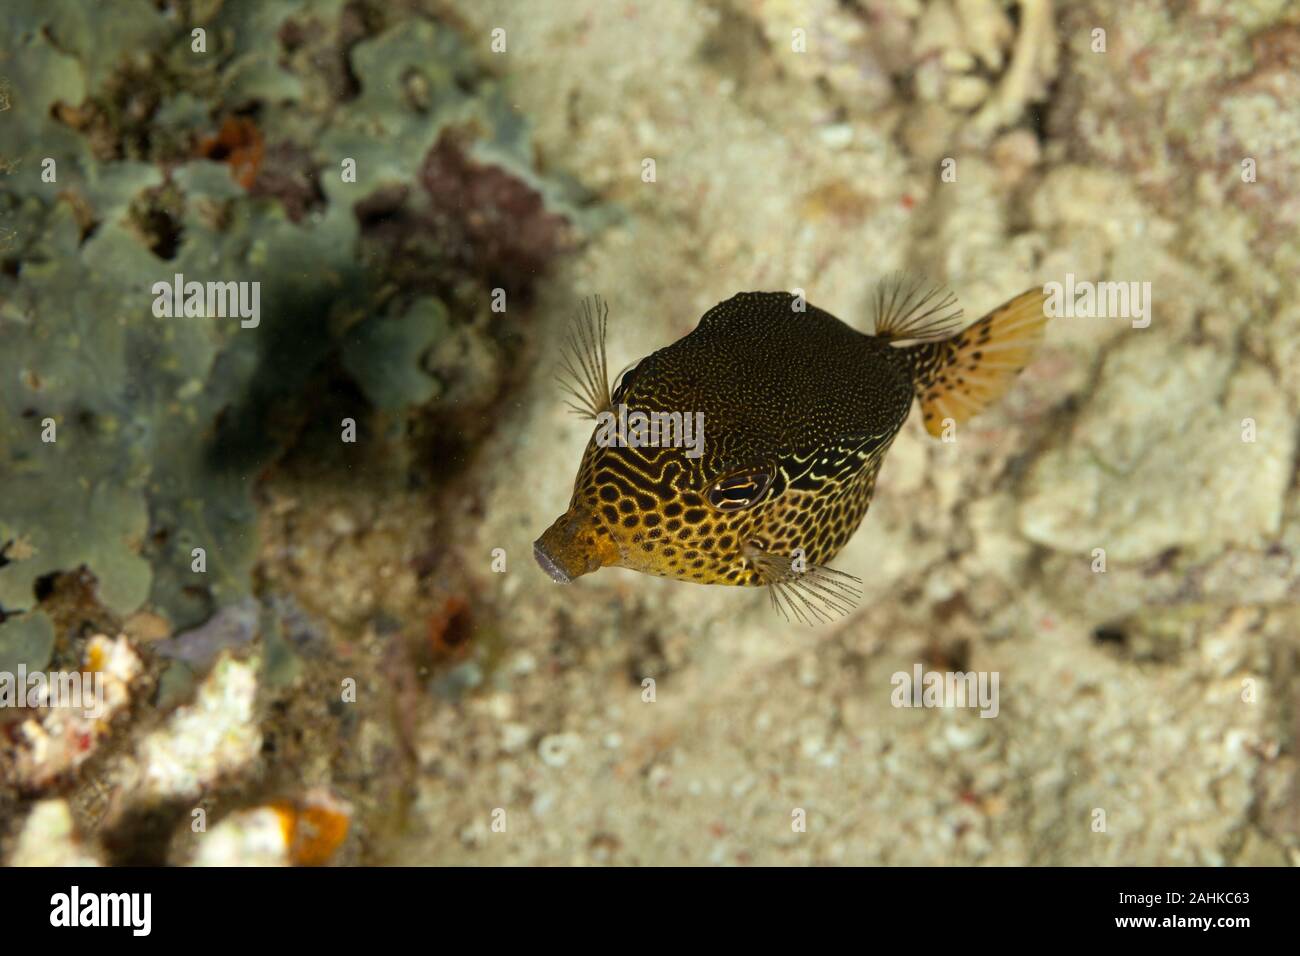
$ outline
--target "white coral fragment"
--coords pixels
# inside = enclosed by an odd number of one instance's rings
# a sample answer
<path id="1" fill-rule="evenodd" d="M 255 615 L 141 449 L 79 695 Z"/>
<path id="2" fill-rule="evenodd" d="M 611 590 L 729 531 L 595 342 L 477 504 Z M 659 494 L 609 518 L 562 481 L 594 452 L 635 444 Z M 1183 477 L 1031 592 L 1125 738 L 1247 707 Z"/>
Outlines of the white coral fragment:
<path id="1" fill-rule="evenodd" d="M 165 726 L 146 737 L 139 749 L 143 792 L 156 797 L 193 796 L 218 778 L 241 769 L 257 757 L 263 739 L 254 716 L 257 681 L 256 662 L 235 661 L 226 651 L 200 687 L 193 704 L 178 709 Z"/>

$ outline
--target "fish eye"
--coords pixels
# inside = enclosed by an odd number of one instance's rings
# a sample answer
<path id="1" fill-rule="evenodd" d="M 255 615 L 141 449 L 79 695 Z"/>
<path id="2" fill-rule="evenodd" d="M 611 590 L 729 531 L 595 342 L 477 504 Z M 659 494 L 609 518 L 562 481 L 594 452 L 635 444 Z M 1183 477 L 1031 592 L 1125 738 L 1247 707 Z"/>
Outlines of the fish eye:
<path id="1" fill-rule="evenodd" d="M 710 503 L 719 510 L 725 512 L 732 512 L 746 509 L 756 504 L 771 484 L 774 475 L 767 469 L 743 471 L 723 478 L 715 482 L 706 495 Z"/>

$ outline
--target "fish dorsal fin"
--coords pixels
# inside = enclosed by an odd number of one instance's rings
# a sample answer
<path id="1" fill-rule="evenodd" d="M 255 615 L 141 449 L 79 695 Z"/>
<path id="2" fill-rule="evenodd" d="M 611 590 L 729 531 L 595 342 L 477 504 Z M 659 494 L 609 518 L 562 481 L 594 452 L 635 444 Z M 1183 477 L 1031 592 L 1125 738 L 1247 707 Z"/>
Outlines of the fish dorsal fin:
<path id="1" fill-rule="evenodd" d="M 954 294 L 943 285 L 930 282 L 922 276 L 897 271 L 883 279 L 876 287 L 873 298 L 873 322 L 875 335 L 892 343 L 934 341 L 950 337 L 961 328 L 962 311 Z"/>
<path id="2" fill-rule="evenodd" d="M 606 357 L 606 339 L 608 306 L 600 296 L 593 296 L 582 301 L 580 310 L 571 323 L 566 333 L 557 382 L 570 399 L 566 404 L 571 411 L 583 418 L 597 419 L 601 413 L 611 411 L 612 407 Z"/>

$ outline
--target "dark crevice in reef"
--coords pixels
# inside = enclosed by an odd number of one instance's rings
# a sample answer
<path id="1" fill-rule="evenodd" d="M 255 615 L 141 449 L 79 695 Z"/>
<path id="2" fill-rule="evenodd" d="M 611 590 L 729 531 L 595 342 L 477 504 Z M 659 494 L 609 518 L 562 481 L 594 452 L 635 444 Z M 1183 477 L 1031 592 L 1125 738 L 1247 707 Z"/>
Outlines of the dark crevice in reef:
<path id="1" fill-rule="evenodd" d="M 146 192 L 130 211 L 129 216 L 132 223 L 151 252 L 166 262 L 175 259 L 183 240 L 183 228 L 180 222 L 183 204 L 178 191 L 160 188 Z"/>
<path id="2" fill-rule="evenodd" d="M 1094 629 L 1092 636 L 1094 642 L 1099 646 L 1107 646 L 1126 651 L 1129 641 L 1129 635 L 1125 629 L 1117 625 L 1103 625 Z"/>
<path id="3" fill-rule="evenodd" d="M 1062 124 L 1059 119 L 1062 99 L 1060 93 L 1064 81 L 1062 73 L 1057 73 L 1049 82 L 1043 96 L 1035 102 L 1026 107 L 1029 118 L 1029 128 L 1034 134 L 1041 147 L 1046 147 L 1059 133 L 1058 129 Z"/>
<path id="4" fill-rule="evenodd" d="M 301 481 L 315 483 L 362 483 L 387 471 L 384 457 L 388 451 L 372 420 L 373 414 L 367 397 L 342 367 L 336 353 L 324 358 L 290 401 L 282 402 L 263 427 L 275 435 L 275 441 L 268 443 L 260 468 L 263 475 L 282 469 L 292 471 Z M 345 419 L 356 421 L 356 441 L 350 445 L 340 440 Z M 240 440 L 232 422 L 223 439 L 236 447 Z"/>
<path id="5" fill-rule="evenodd" d="M 154 804 L 132 808 L 102 834 L 102 844 L 109 857 L 110 866 L 163 866 L 167 864 L 168 847 L 173 833 L 189 822 L 194 801 L 176 800 L 162 805 Z"/>
<path id="6" fill-rule="evenodd" d="M 33 588 L 34 595 L 38 603 L 44 601 L 50 597 L 54 592 L 57 580 L 61 572 L 56 571 L 38 577 L 35 582 Z"/>
<path id="7" fill-rule="evenodd" d="M 328 324 L 333 304 L 341 300 L 363 302 L 370 287 L 367 279 L 358 271 L 353 271 L 334 289 L 312 282 L 269 282 L 262 285 L 262 315 L 258 333 L 257 365 L 237 401 L 221 410 L 207 454 L 207 466 L 225 473 L 248 473 L 268 464 L 275 451 L 282 447 L 285 427 L 309 412 L 309 383 L 336 348 Z M 214 375 L 227 374 L 221 366 L 224 361 L 243 362 L 243 356 L 223 353 L 213 371 Z"/>

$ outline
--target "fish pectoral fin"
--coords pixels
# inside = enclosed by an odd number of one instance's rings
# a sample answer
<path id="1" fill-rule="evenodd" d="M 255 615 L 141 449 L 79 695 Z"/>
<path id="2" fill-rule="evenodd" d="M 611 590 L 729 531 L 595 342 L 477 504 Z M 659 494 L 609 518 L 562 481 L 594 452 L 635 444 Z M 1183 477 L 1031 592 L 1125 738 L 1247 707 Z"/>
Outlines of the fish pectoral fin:
<path id="1" fill-rule="evenodd" d="M 856 608 L 862 597 L 860 578 L 825 566 L 807 565 L 799 548 L 790 556 L 772 553 L 751 542 L 744 549 L 744 554 L 768 588 L 772 605 L 789 621 L 791 617 L 808 626 L 818 623 L 828 623 L 838 617 L 848 616 Z"/>
<path id="2" fill-rule="evenodd" d="M 1044 308 L 1046 297 L 1041 289 L 1033 289 L 1014 298 L 960 333 L 944 341 L 914 346 L 911 352 L 916 375 L 916 392 L 921 402 L 924 424 L 930 435 L 938 438 L 943 434 L 945 419 L 959 424 L 971 418 L 1004 394 L 1019 373 L 1032 359 L 1042 341 L 1047 318 Z"/>
<path id="3" fill-rule="evenodd" d="M 593 296 L 583 300 L 579 311 L 571 322 L 566 334 L 556 379 L 561 388 L 571 398 L 565 402 L 571 411 L 581 417 L 596 420 L 602 412 L 612 412 L 612 406 L 606 356 L 606 339 L 608 306 L 600 296 Z"/>

